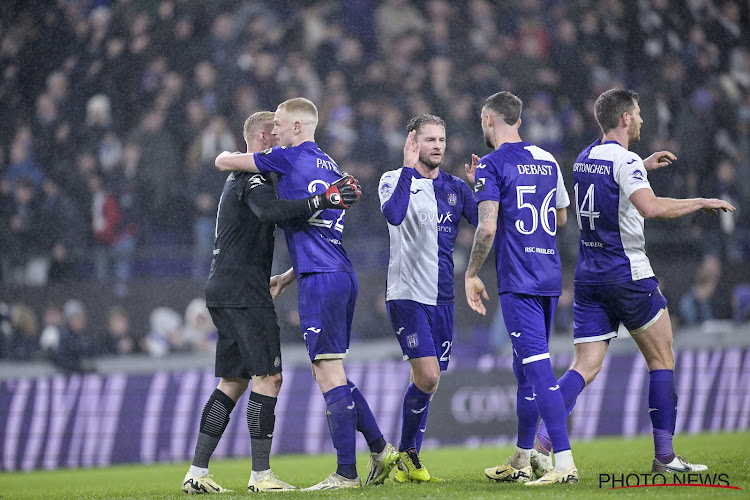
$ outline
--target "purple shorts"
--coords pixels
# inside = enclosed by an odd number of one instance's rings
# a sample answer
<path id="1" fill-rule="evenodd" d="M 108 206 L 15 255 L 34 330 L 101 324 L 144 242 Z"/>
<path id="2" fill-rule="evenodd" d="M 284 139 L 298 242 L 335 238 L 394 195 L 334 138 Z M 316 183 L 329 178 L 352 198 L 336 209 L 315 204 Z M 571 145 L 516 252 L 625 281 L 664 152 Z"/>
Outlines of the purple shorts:
<path id="1" fill-rule="evenodd" d="M 300 323 L 308 353 L 311 361 L 323 359 L 343 359 L 348 351 L 351 335 L 351 327 L 358 290 L 358 284 L 355 274 L 346 272 L 302 274 L 298 279 L 298 299 Z"/>
<path id="2" fill-rule="evenodd" d="M 409 300 L 391 300 L 386 303 L 388 316 L 402 349 L 403 356 L 405 360 L 423 357 L 436 357 L 441 371 L 445 371 L 449 363 L 453 338 L 454 305 L 427 305 Z"/>
<path id="3" fill-rule="evenodd" d="M 549 338 L 555 311 L 558 301 L 558 296 L 536 296 L 506 292 L 499 295 L 506 328 L 507 328 L 515 355 L 525 364 L 540 360 L 549 358 Z"/>
<path id="4" fill-rule="evenodd" d="M 605 341 L 616 337 L 620 322 L 634 335 L 650 327 L 662 314 L 667 307 L 667 302 L 658 287 L 658 280 L 654 277 L 633 281 L 615 284 L 597 285 L 574 285 L 574 343 Z"/>

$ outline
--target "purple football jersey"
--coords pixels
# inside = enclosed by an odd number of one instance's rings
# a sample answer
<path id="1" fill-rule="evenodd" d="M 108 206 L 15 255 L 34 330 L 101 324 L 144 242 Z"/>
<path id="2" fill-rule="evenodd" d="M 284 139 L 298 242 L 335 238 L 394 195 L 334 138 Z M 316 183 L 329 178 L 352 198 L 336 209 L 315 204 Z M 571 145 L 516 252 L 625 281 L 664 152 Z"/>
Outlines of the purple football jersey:
<path id="1" fill-rule="evenodd" d="M 282 223 L 288 247 L 295 271 L 298 275 L 304 273 L 341 271 L 354 272 L 342 243 L 345 215 L 345 210 L 325 209 Z M 254 154 L 255 163 L 261 172 L 271 172 L 279 174 L 278 193 L 280 199 L 300 199 L 322 193 L 342 175 L 336 163 L 313 142 L 306 142 L 298 146 L 290 147 L 279 146 Z"/>
<path id="2" fill-rule="evenodd" d="M 475 189 L 478 202 L 487 201 L 499 202 L 497 229 L 494 243 L 499 293 L 508 292 L 532 295 L 556 296 L 561 294 L 561 273 L 560 260 L 556 246 L 556 209 L 568 206 L 569 200 L 558 164 L 550 153 L 527 142 L 502 144 L 498 149 L 483 157 L 477 166 Z"/>
<path id="3" fill-rule="evenodd" d="M 602 142 L 598 140 L 581 152 L 573 166 L 573 174 L 577 221 L 580 229 L 579 255 L 574 282 L 582 284 L 600 284 L 619 283 L 655 276 L 645 253 L 644 219 L 628 198 L 637 190 L 650 187 L 641 157 L 613 141 Z"/>

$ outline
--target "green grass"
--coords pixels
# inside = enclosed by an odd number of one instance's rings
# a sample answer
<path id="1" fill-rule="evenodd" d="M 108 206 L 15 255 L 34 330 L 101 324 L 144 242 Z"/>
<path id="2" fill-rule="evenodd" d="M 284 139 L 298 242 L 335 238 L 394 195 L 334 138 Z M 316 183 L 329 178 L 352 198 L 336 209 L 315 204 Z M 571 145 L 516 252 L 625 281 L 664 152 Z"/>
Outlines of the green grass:
<path id="1" fill-rule="evenodd" d="M 391 479 L 381 486 L 353 490 L 275 494 L 286 497 L 302 495 L 306 498 L 363 498 L 384 499 L 421 498 L 494 499 L 501 495 L 511 495 L 513 499 L 534 498 L 564 499 L 593 498 L 744 498 L 750 498 L 750 461 L 747 451 L 750 446 L 750 433 L 723 433 L 679 436 L 676 442 L 678 451 L 689 459 L 709 465 L 710 472 L 727 474 L 731 485 L 740 487 L 743 491 L 697 487 L 660 487 L 614 490 L 599 487 L 599 474 L 640 474 L 650 472 L 652 444 L 648 437 L 629 440 L 617 439 L 603 439 L 587 442 L 574 443 L 574 455 L 583 482 L 575 486 L 562 485 L 531 489 L 522 485 L 493 483 L 483 477 L 484 468 L 503 463 L 512 451 L 512 447 L 471 449 L 465 448 L 445 448 L 423 451 L 422 459 L 433 474 L 448 481 L 441 483 L 396 485 Z M 178 488 L 189 464 L 172 464 L 120 466 L 98 469 L 83 469 L 33 472 L 29 473 L 0 473 L 0 499 L 29 498 L 40 499 L 152 499 L 185 498 Z M 273 470 L 284 480 L 303 488 L 324 479 L 335 468 L 333 455 L 309 456 L 272 456 Z M 217 460 L 211 464 L 211 470 L 219 484 L 236 492 L 222 498 L 247 497 L 246 487 L 250 469 L 250 460 Z M 362 455 L 358 456 L 360 476 L 366 476 L 367 457 Z"/>

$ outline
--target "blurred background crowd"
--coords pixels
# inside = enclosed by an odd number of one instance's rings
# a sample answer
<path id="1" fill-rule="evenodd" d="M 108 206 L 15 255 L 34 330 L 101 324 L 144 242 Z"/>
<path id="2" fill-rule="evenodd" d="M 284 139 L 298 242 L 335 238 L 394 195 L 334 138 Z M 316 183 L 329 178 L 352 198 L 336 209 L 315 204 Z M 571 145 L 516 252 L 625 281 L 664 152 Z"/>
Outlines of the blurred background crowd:
<path id="1" fill-rule="evenodd" d="M 448 140 L 443 169 L 461 177 L 471 154 L 486 155 L 478 114 L 485 97 L 509 89 L 524 101 L 522 137 L 555 154 L 572 191 L 570 167 L 579 151 L 601 135 L 593 116 L 593 102 L 601 91 L 615 87 L 632 88 L 641 93 L 642 142 L 632 148 L 642 156 L 664 148 L 676 153 L 679 162 L 649 177 L 657 196 L 724 198 L 740 208 L 717 218 L 698 213 L 670 223 L 647 222 L 649 252 L 676 321 L 683 326 L 719 319 L 747 320 L 750 315 L 750 3 L 738 0 L 466 0 L 338 0 L 59 0 L 47 2 L 4 0 L 0 5 L 0 239 L 1 317 L 0 356 L 12 359 L 75 359 L 102 354 L 207 350 L 216 334 L 201 301 L 170 305 L 170 288 L 190 281 L 198 297 L 210 263 L 216 208 L 225 176 L 214 169 L 213 160 L 222 150 L 244 150 L 241 129 L 246 116 L 292 97 L 306 96 L 319 107 L 318 143 L 343 168 L 360 179 L 364 192 L 360 204 L 347 214 L 345 244 L 363 284 L 354 337 L 390 336 L 382 303 L 389 239 L 375 189 L 382 172 L 401 166 L 406 121 L 419 113 L 434 113 L 446 119 Z M 572 276 L 577 248 L 577 229 L 574 217 L 557 239 L 567 279 L 555 329 L 571 331 Z M 165 295 L 147 314 L 125 307 L 139 284 L 157 282 Z M 456 251 L 456 272 L 462 276 L 474 230 L 468 225 L 461 229 Z M 293 296 L 278 311 L 286 340 L 297 340 Z M 95 300 L 81 284 L 112 292 L 109 306 L 86 311 Z M 462 319 L 463 294 L 457 294 L 457 328 L 473 339 L 472 318 Z M 283 239 L 279 238 L 277 270 L 289 264 Z M 55 289 L 54 299 L 34 300 L 36 290 Z"/>

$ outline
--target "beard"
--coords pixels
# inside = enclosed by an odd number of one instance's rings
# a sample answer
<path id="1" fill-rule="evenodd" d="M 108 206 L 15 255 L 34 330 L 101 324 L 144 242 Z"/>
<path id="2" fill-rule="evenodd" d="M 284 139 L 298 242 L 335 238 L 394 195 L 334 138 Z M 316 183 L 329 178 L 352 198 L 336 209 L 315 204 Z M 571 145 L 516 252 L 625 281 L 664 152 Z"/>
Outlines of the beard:
<path id="1" fill-rule="evenodd" d="M 628 137 L 629 143 L 635 143 L 640 141 L 640 128 L 637 124 L 633 123 L 629 129 L 628 132 Z"/>
<path id="2" fill-rule="evenodd" d="M 495 149 L 494 148 L 491 138 L 488 134 L 485 133 L 484 136 L 484 140 L 487 147 L 491 149 Z"/>
<path id="3" fill-rule="evenodd" d="M 429 169 L 433 170 L 439 167 L 442 163 L 442 157 L 438 160 L 432 160 L 429 155 L 423 155 L 421 150 L 419 156 L 419 161 L 423 164 Z"/>

